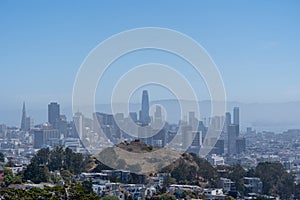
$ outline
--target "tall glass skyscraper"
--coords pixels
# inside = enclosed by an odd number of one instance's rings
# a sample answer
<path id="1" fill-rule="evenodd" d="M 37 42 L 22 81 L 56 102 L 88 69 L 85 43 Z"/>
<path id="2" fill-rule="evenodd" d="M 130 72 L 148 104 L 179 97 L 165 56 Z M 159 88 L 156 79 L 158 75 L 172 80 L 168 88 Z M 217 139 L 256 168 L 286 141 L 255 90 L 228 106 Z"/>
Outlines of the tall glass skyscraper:
<path id="1" fill-rule="evenodd" d="M 51 125 L 56 126 L 58 121 L 59 121 L 60 117 L 60 108 L 59 104 L 55 102 L 51 102 L 48 106 L 48 121 Z"/>
<path id="2" fill-rule="evenodd" d="M 233 124 L 238 125 L 239 125 L 239 107 L 234 107 L 233 112 Z"/>
<path id="3" fill-rule="evenodd" d="M 142 97 L 142 102 L 140 116 L 140 121 L 142 124 L 143 125 L 148 125 L 150 123 L 149 108 L 149 99 L 148 92 L 147 90 L 143 90 Z"/>

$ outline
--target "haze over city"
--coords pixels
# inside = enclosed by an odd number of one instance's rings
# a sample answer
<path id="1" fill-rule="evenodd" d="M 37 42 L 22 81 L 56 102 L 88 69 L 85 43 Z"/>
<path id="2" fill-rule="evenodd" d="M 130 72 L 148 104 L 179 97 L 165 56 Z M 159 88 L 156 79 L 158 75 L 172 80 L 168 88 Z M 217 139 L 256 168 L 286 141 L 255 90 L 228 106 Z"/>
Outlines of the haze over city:
<path id="1" fill-rule="evenodd" d="M 28 105 L 28 112 L 35 117 L 38 122 L 46 121 L 45 108 L 50 101 L 57 101 L 61 103 L 63 108 L 70 118 L 71 96 L 77 71 L 85 58 L 94 47 L 113 34 L 132 28 L 153 26 L 174 29 L 192 37 L 206 49 L 218 67 L 224 82 L 228 101 L 242 103 L 268 103 L 260 105 L 248 105 L 257 111 L 257 117 L 265 115 L 259 108 L 265 106 L 272 110 L 280 107 L 280 112 L 284 117 L 276 115 L 268 115 L 257 123 L 271 123 L 271 121 L 285 121 L 284 128 L 293 127 L 299 118 L 300 90 L 299 73 L 300 53 L 299 40 L 299 2 L 287 3 L 283 5 L 278 1 L 264 1 L 257 4 L 235 1 L 219 2 L 217 7 L 213 1 L 207 2 L 190 1 L 173 3 L 172 1 L 156 2 L 140 2 L 132 1 L 131 3 L 119 2 L 117 7 L 113 3 L 97 2 L 90 4 L 68 1 L 60 2 L 58 6 L 51 2 L 34 2 L 34 7 L 28 2 L 20 2 L 16 4 L 10 1 L 1 1 L 0 6 L 1 37 L 0 58 L 1 88 L 4 92 L 1 98 L 1 122 L 13 125 L 18 125 L 21 105 L 24 100 Z M 163 52 L 151 50 L 145 50 L 132 53 L 121 58 L 111 65 L 100 83 L 106 85 L 98 90 L 96 96 L 96 104 L 106 104 L 110 102 L 111 91 L 115 83 L 122 74 L 134 66 L 148 62 L 155 62 L 167 64 L 179 70 L 183 75 L 187 76 L 197 92 L 198 100 L 209 100 L 210 96 L 201 77 L 195 75 L 188 64 L 176 56 Z M 162 89 L 154 88 L 151 92 L 151 100 L 174 99 L 174 96 Z M 255 123 L 254 114 L 249 113 L 250 119 L 244 118 L 247 125 Z M 131 103 L 136 103 L 140 101 L 139 90 L 133 95 Z"/>

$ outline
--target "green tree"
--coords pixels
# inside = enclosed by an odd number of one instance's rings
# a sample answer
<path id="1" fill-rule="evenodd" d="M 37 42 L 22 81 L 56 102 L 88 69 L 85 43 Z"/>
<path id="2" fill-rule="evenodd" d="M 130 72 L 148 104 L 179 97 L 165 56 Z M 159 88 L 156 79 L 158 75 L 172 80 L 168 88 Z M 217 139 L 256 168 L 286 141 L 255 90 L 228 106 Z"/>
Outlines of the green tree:
<path id="1" fill-rule="evenodd" d="M 73 168 L 73 154 L 74 154 L 72 150 L 70 148 L 66 148 L 65 151 L 65 157 L 64 168 L 68 170 L 72 168 Z"/>
<path id="2" fill-rule="evenodd" d="M 9 157 L 11 158 L 8 158 L 8 161 L 5 166 L 8 167 L 14 167 L 14 165 L 13 158 Z"/>
<path id="3" fill-rule="evenodd" d="M 242 165 L 234 165 L 230 167 L 230 172 L 229 170 L 228 178 L 235 182 L 236 189 L 242 194 L 244 194 L 245 190 L 244 185 L 244 178 L 246 174 L 246 171 L 240 166 Z"/>
<path id="4" fill-rule="evenodd" d="M 287 199 L 291 198 L 295 190 L 294 177 L 294 175 L 290 173 L 286 172 L 282 164 L 280 163 L 274 163 L 266 162 L 264 163 L 259 163 L 255 169 L 255 176 L 259 177 L 261 180 L 263 184 L 263 193 L 269 195 L 275 195 L 273 196 L 279 195 L 282 199 Z"/>
<path id="5" fill-rule="evenodd" d="M 176 196 L 172 194 L 165 193 L 165 194 L 160 195 L 160 199 L 165 200 L 176 200 Z"/>
<path id="6" fill-rule="evenodd" d="M 71 180 L 73 176 L 73 174 L 68 170 L 63 170 L 59 172 L 61 173 L 60 174 L 63 180 L 69 183 Z"/>
<path id="7" fill-rule="evenodd" d="M 118 200 L 120 199 L 116 196 L 106 196 L 100 199 L 104 200 Z"/>
<path id="8" fill-rule="evenodd" d="M 86 180 L 82 182 L 82 186 L 84 191 L 84 193 L 88 194 L 92 194 L 93 193 L 92 182 L 87 180 Z"/>
<path id="9" fill-rule="evenodd" d="M 49 159 L 48 167 L 50 171 L 60 170 L 62 169 L 65 158 L 65 153 L 63 147 L 59 146 L 58 146 L 55 148 L 50 152 Z"/>
<path id="10" fill-rule="evenodd" d="M 91 194 L 86 194 L 83 187 L 80 184 L 76 183 L 77 184 L 73 184 L 68 187 L 70 188 L 67 188 L 68 192 L 68 199 L 73 199 L 90 200 L 99 200 L 100 198 L 101 197 L 93 193 Z"/>
<path id="11" fill-rule="evenodd" d="M 5 156 L 1 151 L 0 153 L 0 162 L 4 162 L 5 160 Z"/>
<path id="12" fill-rule="evenodd" d="M 4 174 L 3 181 L 2 185 L 5 187 L 6 187 L 13 183 L 13 173 L 11 169 L 5 167 L 3 168 L 4 170 Z"/>
<path id="13" fill-rule="evenodd" d="M 10 185 L 11 184 L 18 184 L 22 183 L 21 178 L 18 176 L 14 176 L 12 170 L 6 167 L 4 167 L 4 172 L 3 183 L 2 181 L 1 186 L 6 187 Z"/>
<path id="14" fill-rule="evenodd" d="M 34 157 L 32 158 L 31 163 L 34 162 L 38 164 L 39 165 L 47 165 L 49 161 L 50 151 L 50 149 L 48 148 L 42 148 L 44 149 L 40 149 Z"/>
<path id="15" fill-rule="evenodd" d="M 26 170 L 24 172 L 24 181 L 30 180 L 35 183 L 48 182 L 50 178 L 50 174 L 48 169 L 47 166 L 39 165 L 35 162 L 33 162 L 28 165 Z"/>
<path id="16" fill-rule="evenodd" d="M 226 195 L 225 200 L 236 200 L 234 198 L 230 196 L 227 196 Z"/>

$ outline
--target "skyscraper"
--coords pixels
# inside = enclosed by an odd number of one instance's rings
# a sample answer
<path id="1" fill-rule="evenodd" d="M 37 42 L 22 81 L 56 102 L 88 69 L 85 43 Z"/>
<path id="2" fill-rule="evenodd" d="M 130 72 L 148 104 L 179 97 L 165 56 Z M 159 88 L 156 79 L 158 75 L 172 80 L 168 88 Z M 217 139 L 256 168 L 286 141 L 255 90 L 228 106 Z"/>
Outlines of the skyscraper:
<path id="1" fill-rule="evenodd" d="M 21 123 L 21 130 L 26 131 L 26 115 L 25 102 L 23 102 L 22 114 Z"/>
<path id="2" fill-rule="evenodd" d="M 161 106 L 157 105 L 156 104 L 156 109 L 154 113 L 154 118 L 151 124 L 154 129 L 159 129 L 163 127 L 162 111 Z"/>
<path id="3" fill-rule="evenodd" d="M 238 125 L 239 125 L 239 107 L 234 107 L 233 112 L 233 124 Z"/>
<path id="4" fill-rule="evenodd" d="M 25 130 L 27 131 L 31 130 L 34 126 L 34 119 L 33 118 L 29 116 L 30 117 L 26 117 Z"/>
<path id="5" fill-rule="evenodd" d="M 224 130 L 226 132 L 228 132 L 228 127 L 231 123 L 231 113 L 230 112 L 226 112 L 225 121 L 224 127 L 225 125 Z"/>
<path id="6" fill-rule="evenodd" d="M 32 130 L 34 137 L 33 147 L 37 149 L 41 148 L 48 143 L 49 144 L 51 144 L 51 140 L 59 140 L 60 138 L 60 134 L 58 130 L 56 129 L 34 129 Z"/>
<path id="7" fill-rule="evenodd" d="M 142 97 L 142 103 L 140 115 L 140 121 L 142 124 L 143 125 L 148 125 L 150 123 L 149 108 L 149 101 L 148 92 L 147 90 L 143 90 Z"/>
<path id="8" fill-rule="evenodd" d="M 231 155 L 236 154 L 237 152 L 237 139 L 239 135 L 239 126 L 235 124 L 231 124 L 230 126 L 229 124 L 228 131 L 228 154 Z"/>
<path id="9" fill-rule="evenodd" d="M 137 122 L 137 113 L 135 112 L 130 112 L 129 114 L 130 118 L 134 121 L 132 122 Z"/>
<path id="10" fill-rule="evenodd" d="M 77 112 L 73 117 L 74 126 L 75 126 L 74 128 L 75 134 L 72 134 L 77 136 L 75 137 L 83 138 L 83 131 L 84 127 L 82 126 L 84 126 L 83 122 L 84 124 L 83 119 L 84 118 L 83 115 L 79 112 Z"/>
<path id="11" fill-rule="evenodd" d="M 60 108 L 59 104 L 55 102 L 51 102 L 48 106 L 48 122 L 55 127 L 57 124 L 60 118 Z"/>

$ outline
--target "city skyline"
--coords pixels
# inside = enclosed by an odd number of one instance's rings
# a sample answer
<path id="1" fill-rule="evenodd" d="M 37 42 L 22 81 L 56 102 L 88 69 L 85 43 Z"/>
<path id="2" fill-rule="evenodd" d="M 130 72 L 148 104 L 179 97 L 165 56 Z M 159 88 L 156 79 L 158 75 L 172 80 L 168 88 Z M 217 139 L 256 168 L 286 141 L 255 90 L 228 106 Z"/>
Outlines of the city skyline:
<path id="1" fill-rule="evenodd" d="M 243 116 L 241 122 L 241 127 L 244 131 L 245 128 L 250 126 L 259 131 L 267 130 L 269 131 L 273 131 L 280 133 L 289 129 L 295 129 L 299 128 L 299 113 L 297 108 L 300 108 L 300 103 L 295 102 L 275 104 L 269 103 L 271 104 L 246 104 L 238 102 L 228 102 L 227 109 L 229 111 L 238 105 L 242 110 Z M 6 124 L 12 126 L 20 126 L 22 110 L 21 110 L 22 101 L 18 107 L 14 109 L 2 110 L 0 117 L 0 124 Z M 32 103 L 30 102 L 26 102 L 26 114 L 32 118 L 33 117 L 36 124 L 39 124 L 48 121 L 47 106 L 51 101 L 49 101 L 39 108 L 35 109 L 31 107 Z M 172 118 L 168 118 L 167 120 L 173 123 L 177 123 L 177 120 L 180 114 L 178 113 L 179 105 L 177 100 L 163 100 L 159 101 L 151 99 L 149 102 L 151 106 L 157 104 L 164 105 L 166 112 L 171 112 Z M 210 101 L 201 101 L 199 104 L 202 116 L 205 117 L 209 116 L 210 108 Z M 74 113 L 72 113 L 71 107 L 60 102 L 61 108 L 61 113 L 64 113 L 68 119 L 71 119 Z M 102 112 L 111 113 L 110 104 L 96 104 L 96 111 Z M 141 107 L 141 103 L 129 104 L 133 111 L 137 112 L 137 116 Z"/>

